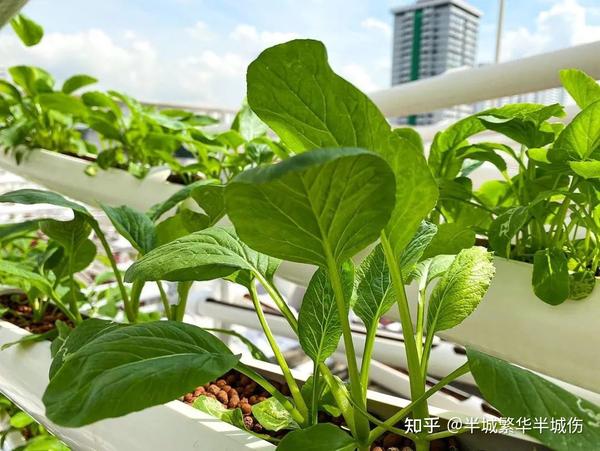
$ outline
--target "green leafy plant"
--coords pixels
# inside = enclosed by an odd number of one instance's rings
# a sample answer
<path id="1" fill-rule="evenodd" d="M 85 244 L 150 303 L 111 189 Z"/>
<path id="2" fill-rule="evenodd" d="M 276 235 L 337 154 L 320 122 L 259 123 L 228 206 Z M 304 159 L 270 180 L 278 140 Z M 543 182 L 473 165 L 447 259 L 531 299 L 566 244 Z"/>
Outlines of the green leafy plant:
<path id="1" fill-rule="evenodd" d="M 569 299 L 579 300 L 588 297 L 594 288 L 600 257 L 597 243 L 600 230 L 598 184 L 600 177 L 596 140 L 600 133 L 600 126 L 593 120 L 600 105 L 600 88 L 594 80 L 578 70 L 570 69 L 561 72 L 561 81 L 582 110 L 566 127 L 551 120 L 565 115 L 561 105 L 515 104 L 491 109 L 463 119 L 436 135 L 429 156 L 429 164 L 440 186 L 440 201 L 430 219 L 442 228 L 455 227 L 463 232 L 464 242 L 455 237 L 447 242 L 463 247 L 473 245 L 476 232 L 487 238 L 489 246 L 497 255 L 533 263 L 532 289 L 540 299 L 555 306 Z M 487 181 L 475 188 L 469 177 L 484 162 L 494 165 L 502 175 L 502 179 Z M 519 146 L 484 142 L 470 143 L 469 139 L 486 130 L 494 131 L 509 138 Z M 518 168 L 515 175 L 509 176 L 506 160 Z"/>
<path id="2" fill-rule="evenodd" d="M 77 97 L 76 92 L 99 81 L 90 75 L 75 75 L 66 80 L 60 89 L 55 89 L 55 83 L 51 75 L 43 69 L 29 66 L 16 66 L 8 69 L 13 83 L 0 79 L 0 147 L 14 154 L 19 163 L 30 149 L 40 148 L 80 157 L 91 162 L 85 172 L 91 176 L 110 168 L 124 169 L 141 179 L 157 168 L 168 168 L 171 172 L 170 180 L 178 183 L 189 184 L 201 179 L 225 181 L 247 168 L 269 163 L 276 159 L 285 159 L 289 152 L 284 146 L 269 137 L 267 127 L 245 103 L 236 116 L 230 129 L 222 132 L 207 132 L 204 127 L 216 124 L 216 120 L 210 116 L 179 109 L 161 109 L 147 105 L 121 92 L 90 90 Z M 42 27 L 21 14 L 11 22 L 16 33 L 27 46 L 36 45 L 43 37 Z M 91 138 L 81 132 L 87 129 L 95 132 L 99 146 Z M 177 154 L 187 154 L 188 158 L 179 158 Z"/>
<path id="3" fill-rule="evenodd" d="M 256 417 L 268 430 L 289 429 L 277 449 L 368 450 L 387 430 L 412 439 L 419 451 L 427 450 L 431 440 L 459 434 L 465 430 L 412 433 L 401 426 L 406 417 L 423 420 L 429 416 L 427 398 L 470 370 L 486 398 L 505 415 L 533 418 L 551 415 L 576 418 L 585 425 L 581 435 L 556 437 L 546 429 L 535 437 L 556 449 L 583 449 L 600 439 L 597 421 L 600 409 L 530 372 L 470 348 L 467 362 L 426 390 L 427 369 L 434 335 L 464 322 L 482 300 L 494 274 L 490 253 L 480 247 L 469 246 L 453 255 L 439 254 L 446 231 L 423 221 L 436 204 L 437 187 L 413 134 L 392 131 L 382 115 L 366 96 L 331 70 L 323 44 L 313 40 L 296 40 L 267 49 L 248 67 L 248 102 L 253 111 L 278 134 L 284 145 L 297 154 L 274 165 L 246 170 L 232 179 L 224 189 L 224 208 L 235 229 L 213 225 L 152 249 L 126 271 L 127 282 L 166 281 L 186 282 L 224 278 L 247 288 L 258 318 L 290 392 L 290 398 L 241 362 L 216 338 L 200 328 L 171 321 L 126 325 L 86 320 L 68 336 L 56 354 L 44 398 L 48 417 L 56 423 L 74 427 L 135 411 L 173 399 L 234 368 L 256 382 L 275 398 L 258 407 Z M 368 412 L 366 389 L 377 324 L 384 313 L 395 305 L 400 314 L 410 378 L 411 402 L 387 419 L 378 419 Z M 313 375 L 302 387 L 294 378 L 265 317 L 257 292 L 258 283 L 269 295 L 314 363 Z M 275 285 L 274 276 L 282 260 L 317 265 L 298 316 L 288 306 Z M 349 377 L 347 385 L 335 377 L 324 362 L 343 340 Z M 349 310 L 354 310 L 368 330 L 360 368 L 350 328 Z M 225 413 L 201 397 L 195 402 L 204 410 L 241 427 L 238 412 Z M 420 286 L 416 314 L 411 314 L 404 285 L 413 280 Z M 346 427 L 318 422 L 318 411 L 341 413 Z M 370 253 L 356 270 L 352 259 L 361 252 Z M 123 402 L 108 402 L 120 396 Z"/>
<path id="4" fill-rule="evenodd" d="M 40 298 L 46 300 L 40 307 L 40 315 L 48 302 L 55 304 L 74 324 L 81 323 L 80 305 L 85 299 L 81 284 L 76 281 L 75 274 L 83 270 L 95 259 L 97 251 L 96 246 L 88 237 L 93 232 L 104 250 L 118 285 L 128 319 L 134 322 L 135 315 L 128 293 L 105 235 L 97 221 L 84 206 L 66 199 L 59 194 L 33 189 L 23 189 L 0 195 L 0 203 L 15 203 L 27 205 L 40 204 L 48 204 L 72 210 L 73 219 L 69 221 L 59 221 L 48 219 L 7 226 L 4 230 L 23 229 L 30 232 L 39 228 L 49 237 L 49 244 L 44 255 L 35 261 L 35 266 L 26 266 L 26 261 L 19 259 L 13 261 L 0 259 L 0 271 L 8 282 L 21 288 L 27 293 L 31 303 Z"/>

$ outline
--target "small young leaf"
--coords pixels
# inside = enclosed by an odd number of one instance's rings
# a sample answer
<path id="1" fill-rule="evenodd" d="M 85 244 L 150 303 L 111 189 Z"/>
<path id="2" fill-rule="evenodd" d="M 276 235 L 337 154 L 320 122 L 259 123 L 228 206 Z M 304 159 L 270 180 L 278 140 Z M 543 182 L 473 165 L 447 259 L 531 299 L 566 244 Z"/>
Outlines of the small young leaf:
<path id="1" fill-rule="evenodd" d="M 127 271 L 125 275 L 126 281 L 142 280 L 147 281 L 164 280 L 177 281 L 210 280 L 227 276 L 239 270 L 243 270 L 262 274 L 267 280 L 271 280 L 280 263 L 277 259 L 258 253 L 244 244 L 231 228 L 211 227 L 168 243 L 155 249 L 133 264 Z"/>
<path id="2" fill-rule="evenodd" d="M 521 206 L 512 208 L 497 217 L 490 226 L 488 233 L 489 242 L 491 249 L 495 251 L 498 256 L 508 257 L 510 254 L 510 248 L 512 240 L 522 228 L 526 225 L 530 218 L 530 212 L 528 206 Z"/>
<path id="3" fill-rule="evenodd" d="M 569 161 L 569 165 L 574 172 L 585 179 L 600 179 L 600 161 L 594 160 L 590 161 Z"/>
<path id="4" fill-rule="evenodd" d="M 459 253 L 463 249 L 471 248 L 475 243 L 475 232 L 459 223 L 442 223 L 437 228 L 437 233 L 433 237 L 422 255 L 424 259 L 433 257 L 439 255 L 454 255 Z"/>
<path id="5" fill-rule="evenodd" d="M 166 200 L 151 207 L 147 214 L 154 222 L 164 214 L 192 195 L 193 191 L 202 186 L 207 185 L 213 185 L 217 182 L 213 180 L 201 180 L 188 185 L 175 193 Z"/>
<path id="6" fill-rule="evenodd" d="M 62 88 L 62 92 L 66 94 L 70 94 L 75 91 L 83 87 L 87 86 L 91 84 L 97 83 L 97 79 L 91 76 L 82 74 L 72 76 L 66 80 L 63 84 Z"/>
<path id="7" fill-rule="evenodd" d="M 75 213 L 74 219 L 70 221 L 61 221 L 50 219 L 41 221 L 40 225 L 42 230 L 48 237 L 57 242 L 64 248 L 67 254 L 75 253 L 85 240 L 87 240 L 91 232 L 91 227 L 81 214 Z"/>
<path id="8" fill-rule="evenodd" d="M 391 282 L 389 271 L 381 244 L 378 244 L 373 250 L 361 263 L 357 270 L 357 296 L 355 304 L 353 306 L 353 310 L 362 321 L 367 329 L 376 328 L 380 319 L 391 307 L 395 301 L 394 291 Z"/>
<path id="9" fill-rule="evenodd" d="M 599 100 L 600 100 L 600 87 L 597 82 L 582 71 L 575 69 L 565 69 L 560 71 L 560 75 L 561 83 L 577 104 L 582 109 Z"/>
<path id="10" fill-rule="evenodd" d="M 244 430 L 246 430 L 241 409 L 237 408 L 233 409 L 226 409 L 218 400 L 205 396 L 200 396 L 193 402 L 193 407 L 225 422 Z"/>
<path id="11" fill-rule="evenodd" d="M 118 232 L 138 250 L 143 255 L 147 253 L 155 247 L 157 239 L 156 234 L 156 230 L 151 220 L 145 215 L 127 206 L 114 207 L 110 207 L 106 205 L 100 205 Z"/>
<path id="12" fill-rule="evenodd" d="M 25 412 L 20 411 L 15 414 L 10 418 L 9 422 L 12 427 L 19 429 L 21 429 L 35 422 L 35 420 Z"/>
<path id="13" fill-rule="evenodd" d="M 225 186 L 214 184 L 205 184 L 196 187 L 191 192 L 191 196 L 195 201 L 205 212 L 209 219 L 209 226 L 215 225 L 225 214 Z"/>
<path id="14" fill-rule="evenodd" d="M 544 249 L 536 252 L 534 256 L 532 282 L 533 288 L 536 296 L 545 302 L 552 305 L 558 305 L 565 301 L 569 295 L 569 275 L 567 258 L 562 250 L 556 249 Z"/>
<path id="15" fill-rule="evenodd" d="M 70 115 L 79 118 L 84 118 L 88 116 L 89 111 L 80 99 L 61 92 L 46 92 L 39 94 L 38 100 L 41 106 L 47 109 L 55 110 L 66 115 Z"/>
<path id="16" fill-rule="evenodd" d="M 28 440 L 25 446 L 21 451 L 70 451 L 70 449 L 56 437 L 51 435 L 39 435 Z"/>
<path id="17" fill-rule="evenodd" d="M 302 450 L 309 451 L 351 451 L 356 450 L 357 446 L 352 437 L 339 427 L 329 423 L 322 423 L 306 428 L 293 431 L 285 435 L 285 436 L 279 444 L 277 448 L 278 451 L 297 451 Z"/>
<path id="18" fill-rule="evenodd" d="M 549 428 L 530 428 L 524 432 L 534 437 L 550 448 L 559 451 L 590 450 L 595 449 L 600 441 L 600 408 L 587 401 L 572 394 L 543 378 L 527 370 L 519 368 L 503 360 L 495 358 L 473 349 L 467 348 L 467 355 L 471 372 L 485 399 L 505 417 L 529 419 L 532 423 L 537 419 L 542 418 L 548 421 L 564 419 L 565 423 L 572 424 L 572 428 L 577 428 L 576 422 L 582 426 L 580 432 L 566 433 L 556 433 Z"/>
<path id="19" fill-rule="evenodd" d="M 564 129 L 557 138 L 553 146 L 554 150 L 563 151 L 567 153 L 572 159 L 583 160 L 590 158 L 591 154 L 600 147 L 600 102 L 596 102 L 590 104 L 579 113 L 575 117 Z"/>
<path id="20" fill-rule="evenodd" d="M 252 406 L 252 413 L 261 425 L 266 429 L 272 431 L 278 431 L 284 429 L 297 429 L 299 426 L 293 419 L 291 415 L 281 404 L 276 398 L 270 397 L 263 401 Z"/>
<path id="21" fill-rule="evenodd" d="M 41 40 L 44 34 L 44 31 L 42 27 L 34 21 L 23 14 L 19 14 L 11 20 L 11 26 L 24 44 L 29 47 L 38 44 Z"/>
<path id="22" fill-rule="evenodd" d="M 595 273 L 591 271 L 580 271 L 569 275 L 569 299 L 576 300 L 581 300 L 590 296 L 594 289 L 596 281 Z"/>
<path id="23" fill-rule="evenodd" d="M 53 290 L 49 280 L 37 273 L 33 272 L 21 264 L 7 260 L 0 259 L 0 274 L 10 277 L 11 283 L 27 292 L 32 286 L 47 296 L 52 296 Z"/>
<path id="24" fill-rule="evenodd" d="M 240 360 L 224 344 L 211 334 L 198 327 L 173 321 L 160 321 L 133 325 L 112 329 L 96 337 L 67 358 L 51 380 L 43 396 L 47 416 L 54 422 L 63 426 L 78 427 L 106 418 L 117 417 L 170 401 L 222 375 L 234 367 Z"/>
<path id="25" fill-rule="evenodd" d="M 422 221 L 414 236 L 402 253 L 400 264 L 403 276 L 404 277 L 411 273 L 416 265 L 423 257 L 426 250 L 438 232 L 438 226 L 426 221 Z"/>
<path id="26" fill-rule="evenodd" d="M 431 293 L 427 315 L 427 327 L 428 333 L 434 333 L 457 326 L 473 312 L 487 291 L 494 274 L 494 267 L 492 263 L 492 254 L 481 247 L 474 247 L 460 251 L 438 284 Z"/>
<path id="27" fill-rule="evenodd" d="M 456 257 L 455 255 L 437 255 L 437 256 L 424 260 L 417 265 L 411 275 L 409 280 L 416 279 L 420 280 L 424 277 L 426 278 L 424 282 L 425 286 L 429 286 L 432 281 L 444 275 Z"/>
<path id="28" fill-rule="evenodd" d="M 387 223 L 394 205 L 394 175 L 385 160 L 375 154 L 361 149 L 346 148 L 316 150 L 297 155 L 272 166 L 250 169 L 238 175 L 226 186 L 226 200 L 227 212 L 242 240 L 258 251 L 280 258 L 292 261 L 327 266 L 329 257 L 340 264 L 374 241 Z"/>
<path id="29" fill-rule="evenodd" d="M 298 318 L 298 334 L 301 347 L 314 362 L 321 363 L 337 349 L 342 332 L 342 328 L 336 304 L 335 296 L 325 269 L 321 268 L 315 272 L 310 281 L 303 299 Z M 342 281 L 346 300 L 351 298 L 354 286 L 354 269 L 352 264 L 349 260 L 342 266 Z"/>

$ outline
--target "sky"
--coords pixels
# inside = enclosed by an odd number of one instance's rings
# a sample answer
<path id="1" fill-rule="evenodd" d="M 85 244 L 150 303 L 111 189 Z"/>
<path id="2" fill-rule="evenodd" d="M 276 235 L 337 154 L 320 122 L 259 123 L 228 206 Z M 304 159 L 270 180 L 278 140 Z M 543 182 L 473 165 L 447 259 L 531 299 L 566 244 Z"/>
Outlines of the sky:
<path id="1" fill-rule="evenodd" d="M 413 2 L 413 0 L 70 0 L 30 0 L 23 12 L 44 26 L 46 33 L 42 43 L 27 50 L 8 26 L 0 30 L 0 68 L 20 64 L 33 64 L 50 71 L 58 81 L 77 73 L 87 73 L 101 80 L 99 88 L 120 90 L 145 101 L 166 102 L 207 107 L 238 108 L 245 94 L 245 69 L 263 48 L 298 37 L 320 39 L 326 44 L 333 69 L 366 92 L 388 87 L 390 83 L 392 20 L 391 8 Z M 502 61 L 600 39 L 600 0 L 506 0 L 504 35 L 502 43 Z M 468 0 L 484 13 L 480 23 L 478 62 L 492 62 L 494 53 L 497 15 L 497 0 Z"/>

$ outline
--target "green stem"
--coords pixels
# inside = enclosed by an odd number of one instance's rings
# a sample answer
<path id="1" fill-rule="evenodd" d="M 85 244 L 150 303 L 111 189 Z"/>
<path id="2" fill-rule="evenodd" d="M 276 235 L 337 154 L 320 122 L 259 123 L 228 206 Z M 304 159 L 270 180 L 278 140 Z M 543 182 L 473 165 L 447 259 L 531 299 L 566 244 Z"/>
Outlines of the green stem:
<path id="1" fill-rule="evenodd" d="M 346 398 L 344 393 L 338 385 L 330 369 L 322 361 L 318 366 L 322 376 L 335 399 L 337 404 L 341 411 L 346 423 L 355 436 L 354 415 L 352 409 L 346 409 L 342 407 L 346 404 Z M 278 291 L 271 282 L 266 280 L 262 275 L 255 273 L 256 278 L 276 304 L 290 326 L 294 333 L 298 336 L 298 322 L 296 316 L 287 305 Z"/>
<path id="2" fill-rule="evenodd" d="M 384 422 L 382 426 L 378 426 L 371 431 L 369 438 L 369 443 L 371 443 L 378 439 L 382 434 L 386 432 L 387 428 L 392 426 L 406 417 L 418 404 L 427 399 L 453 381 L 469 372 L 469 364 L 467 362 L 443 378 L 437 383 L 418 398 L 414 400 Z"/>
<path id="3" fill-rule="evenodd" d="M 157 281 L 156 283 L 160 293 L 160 297 L 162 302 L 165 315 L 167 319 L 172 319 L 171 310 L 169 302 L 168 297 L 162 285 L 161 281 Z"/>
<path id="4" fill-rule="evenodd" d="M 132 309 L 136 323 L 138 315 L 140 304 L 140 299 L 141 295 L 145 282 L 137 280 L 132 283 L 130 295 Z"/>
<path id="5" fill-rule="evenodd" d="M 75 324 L 79 324 L 81 321 L 81 317 L 77 318 L 66 305 L 62 302 L 57 294 L 53 290 L 51 294 L 51 299 L 52 297 L 53 302 L 71 321 Z"/>
<path id="6" fill-rule="evenodd" d="M 324 363 L 320 363 L 319 367 L 321 374 L 325 380 L 335 400 L 337 405 L 340 409 L 347 425 L 351 431 L 353 436 L 356 436 L 356 429 L 353 409 L 349 409 L 345 407 L 347 404 L 347 395 L 331 372 L 331 371 Z"/>
<path id="7" fill-rule="evenodd" d="M 90 221 L 92 227 L 102 246 L 109 261 L 117 282 L 123 302 L 125 311 L 128 321 L 132 323 L 135 322 L 135 316 L 132 309 L 127 291 L 124 285 L 123 280 L 109 245 L 104 234 L 95 220 Z"/>
<path id="8" fill-rule="evenodd" d="M 181 322 L 183 321 L 186 309 L 187 301 L 190 290 L 193 282 L 189 281 L 184 282 L 178 282 L 177 288 L 178 292 L 178 297 L 179 297 L 177 306 L 176 311 L 175 320 Z"/>
<path id="9" fill-rule="evenodd" d="M 255 284 L 251 283 L 249 287 L 250 295 L 261 326 L 270 345 L 278 364 L 282 371 L 285 380 L 288 385 L 291 394 L 304 419 L 302 422 L 304 424 L 308 418 L 308 408 L 296 382 L 292 375 L 288 365 L 282 353 L 268 324 L 261 306 Z"/>
<path id="10" fill-rule="evenodd" d="M 357 362 L 348 315 L 348 311 L 349 299 L 346 303 L 339 268 L 330 252 L 326 248 L 328 271 L 336 303 L 341 325 L 350 381 L 350 390 L 351 396 L 355 404 L 364 410 L 366 405 L 361 386 L 361 380 L 358 368 Z M 367 418 L 361 413 L 357 411 L 354 415 L 356 438 L 360 446 L 365 444 L 369 434 L 369 423 Z"/>
<path id="11" fill-rule="evenodd" d="M 298 332 L 298 325 L 297 320 L 294 314 L 287 304 L 283 299 L 281 295 L 277 289 L 272 282 L 267 280 L 260 273 L 256 272 L 254 274 L 258 281 L 278 307 L 279 310 L 286 319 L 292 328 L 296 336 Z"/>
<path id="12" fill-rule="evenodd" d="M 68 263 L 69 271 L 70 292 L 69 301 L 69 306 L 73 316 L 77 319 L 76 323 L 81 323 L 82 319 L 79 309 L 78 303 L 77 294 L 79 290 L 75 281 L 73 270 L 73 258 L 72 253 L 69 253 Z"/>
<path id="13" fill-rule="evenodd" d="M 314 361 L 313 368 L 313 383 L 311 401 L 311 415 L 309 423 L 310 425 L 314 425 L 318 423 L 319 397 L 320 392 L 319 369 L 318 364 Z"/>
<path id="14" fill-rule="evenodd" d="M 361 363 L 360 375 L 361 377 L 361 385 L 363 393 L 363 398 L 367 399 L 366 398 L 369 381 L 370 365 L 377 332 L 378 321 L 374 321 L 367 330 Z"/>
<path id="15" fill-rule="evenodd" d="M 419 357 L 416 345 L 411 317 L 399 263 L 394 256 L 394 252 L 386 235 L 382 232 L 381 237 L 382 246 L 396 294 L 404 340 L 409 374 L 409 379 L 412 399 L 417 399 L 421 397 L 425 390 L 425 378 L 421 373 Z M 426 403 L 416 405 L 414 414 L 416 418 L 424 419 L 428 417 L 428 408 Z"/>
<path id="16" fill-rule="evenodd" d="M 251 368 L 242 363 L 238 363 L 236 370 L 253 380 L 262 387 L 282 404 L 282 405 L 292 416 L 297 423 L 302 424 L 305 422 L 305 418 L 299 411 L 290 401 L 290 400 L 275 388 L 268 380 Z"/>
<path id="17" fill-rule="evenodd" d="M 419 287 L 418 296 L 417 319 L 415 338 L 415 342 L 417 350 L 418 355 L 422 363 L 423 347 L 423 336 L 424 322 L 425 302 L 426 290 L 427 274 L 424 274 L 421 280 Z"/>

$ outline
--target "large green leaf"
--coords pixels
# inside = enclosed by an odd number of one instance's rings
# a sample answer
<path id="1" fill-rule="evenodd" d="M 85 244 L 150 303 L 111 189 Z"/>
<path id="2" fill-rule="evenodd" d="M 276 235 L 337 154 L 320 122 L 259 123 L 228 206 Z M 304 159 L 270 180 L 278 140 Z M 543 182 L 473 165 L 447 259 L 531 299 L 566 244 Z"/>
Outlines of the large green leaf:
<path id="1" fill-rule="evenodd" d="M 301 347 L 314 362 L 321 363 L 336 351 L 342 332 L 342 327 L 333 290 L 329 280 L 327 270 L 319 268 L 311 278 L 301 305 L 298 320 L 298 334 Z M 344 299 L 351 299 L 354 286 L 354 269 L 352 263 L 349 261 L 342 266 L 342 280 L 344 292 Z"/>
<path id="2" fill-rule="evenodd" d="M 336 149 L 321 149 L 294 156 L 276 165 L 251 169 L 236 176 L 226 187 L 226 204 L 228 214 L 242 240 L 258 251 L 287 260 L 326 266 L 329 258 L 340 264 L 377 239 L 389 219 L 394 203 L 394 175 L 385 161 L 376 154 L 361 149 L 340 148 Z"/>
<path id="3" fill-rule="evenodd" d="M 565 128 L 558 137 L 554 145 L 555 150 L 567 152 L 572 159 L 580 160 L 584 160 L 590 157 L 600 146 L 600 102 L 596 102 L 591 104 L 581 111 Z"/>
<path id="4" fill-rule="evenodd" d="M 506 257 L 510 256 L 510 248 L 512 240 L 527 223 L 531 216 L 528 206 L 522 206 L 520 207 L 515 207 L 498 216 L 491 224 L 488 233 L 488 237 L 490 246 L 498 255 Z"/>
<path id="5" fill-rule="evenodd" d="M 437 186 L 428 168 L 421 150 L 414 143 L 413 137 L 406 138 L 402 132 L 393 133 L 388 123 L 372 101 L 358 89 L 335 73 L 329 66 L 326 49 L 322 43 L 314 40 L 296 40 L 266 49 L 249 67 L 247 73 L 248 101 L 253 111 L 278 134 L 284 144 L 296 153 L 321 147 L 361 147 L 378 153 L 388 161 L 396 177 L 396 204 L 387 230 L 397 257 L 413 236 L 421 221 L 434 206 L 437 199 Z"/>
<path id="6" fill-rule="evenodd" d="M 361 263 L 357 270 L 357 295 L 353 310 L 362 321 L 367 329 L 376 328 L 379 320 L 391 307 L 395 301 L 394 290 L 392 286 L 388 267 L 381 244 L 378 244 L 373 250 Z"/>
<path id="7" fill-rule="evenodd" d="M 549 304 L 553 305 L 557 305 L 565 301 L 569 295 L 569 275 L 567 258 L 562 250 L 551 248 L 537 251 L 534 256 L 532 280 L 533 289 L 537 297 Z"/>
<path id="8" fill-rule="evenodd" d="M 494 274 L 494 267 L 492 263 L 492 254 L 481 247 L 473 247 L 461 251 L 450 265 L 447 271 L 433 290 L 430 297 L 427 315 L 427 329 L 429 334 L 452 328 L 459 324 L 474 311 L 487 291 Z"/>
<path id="9" fill-rule="evenodd" d="M 155 249 L 133 264 L 126 272 L 125 277 L 126 281 L 142 280 L 147 281 L 164 280 L 177 281 L 210 280 L 227 276 L 241 270 L 261 274 L 268 280 L 272 278 L 280 262 L 273 258 L 259 253 L 250 248 L 242 242 L 231 228 L 211 227 L 168 243 Z"/>
<path id="10" fill-rule="evenodd" d="M 351 436 L 346 433 L 343 429 L 330 423 L 322 423 L 306 428 L 293 431 L 285 435 L 285 436 L 279 444 L 277 448 L 278 451 L 352 451 L 356 449 L 357 445 Z"/>
<path id="11" fill-rule="evenodd" d="M 0 202 L 9 203 L 14 203 L 30 205 L 37 204 L 49 204 L 70 209 L 91 217 L 90 213 L 81 205 L 68 200 L 58 194 L 47 191 L 32 189 L 21 189 L 0 195 Z"/>
<path id="12" fill-rule="evenodd" d="M 182 323 L 169 321 L 161 321 L 133 325 L 112 329 L 89 342 L 67 358 L 51 380 L 43 396 L 47 416 L 54 422 L 63 426 L 78 427 L 106 418 L 117 417 L 170 401 L 224 374 L 237 364 L 239 357 L 232 354 L 227 347 L 214 336 L 198 327 Z"/>
<path id="13" fill-rule="evenodd" d="M 599 100 L 600 100 L 600 87 L 597 82 L 582 71 L 575 69 L 565 69 L 560 71 L 560 75 L 561 83 L 577 104 L 582 109 Z"/>
<path id="14" fill-rule="evenodd" d="M 101 319 L 91 318 L 83 321 L 74 329 L 70 332 L 64 341 L 60 346 L 53 357 L 49 372 L 49 378 L 52 379 L 62 365 L 67 356 L 77 351 L 86 344 L 112 329 L 127 326 L 124 324 Z"/>
<path id="15" fill-rule="evenodd" d="M 146 254 L 156 246 L 157 239 L 156 232 L 154 225 L 149 217 L 127 206 L 114 207 L 110 207 L 106 205 L 100 205 L 118 232 L 138 250 L 142 254 Z"/>
<path id="16" fill-rule="evenodd" d="M 66 94 L 70 94 L 75 91 L 81 88 L 98 82 L 97 78 L 84 74 L 79 74 L 70 77 L 64 82 L 62 88 L 62 92 Z"/>
<path id="17" fill-rule="evenodd" d="M 487 401 L 500 411 L 503 417 L 514 418 L 523 418 L 531 422 L 532 427 L 524 432 L 539 440 L 545 445 L 557 451 L 596 450 L 600 440 L 600 407 L 570 393 L 536 374 L 475 350 L 467 347 L 467 353 L 470 369 L 479 389 Z M 549 427 L 534 428 L 535 421 L 547 422 Z"/>
<path id="18" fill-rule="evenodd" d="M 40 42 L 44 34 L 43 28 L 33 20 L 23 14 L 19 14 L 10 21 L 12 28 L 26 46 L 34 46 Z"/>

